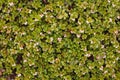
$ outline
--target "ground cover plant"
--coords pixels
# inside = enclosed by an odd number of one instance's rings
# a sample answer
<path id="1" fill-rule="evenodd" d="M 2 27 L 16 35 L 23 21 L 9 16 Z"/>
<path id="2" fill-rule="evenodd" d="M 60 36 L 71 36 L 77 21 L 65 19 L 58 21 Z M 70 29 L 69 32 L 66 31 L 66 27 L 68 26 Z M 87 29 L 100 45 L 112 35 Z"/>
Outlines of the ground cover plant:
<path id="1" fill-rule="evenodd" d="M 120 80 L 120 0 L 0 0 L 0 80 Z"/>

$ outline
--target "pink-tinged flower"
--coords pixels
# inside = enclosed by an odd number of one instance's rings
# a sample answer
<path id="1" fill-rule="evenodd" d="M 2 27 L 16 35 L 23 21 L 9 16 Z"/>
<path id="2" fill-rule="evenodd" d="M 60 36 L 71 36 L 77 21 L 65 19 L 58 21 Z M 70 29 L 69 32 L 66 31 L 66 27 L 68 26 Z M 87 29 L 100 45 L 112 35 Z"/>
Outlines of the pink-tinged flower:
<path id="1" fill-rule="evenodd" d="M 120 16 L 117 16 L 118 19 L 120 19 Z"/>
<path id="2" fill-rule="evenodd" d="M 18 49 L 22 50 L 23 48 L 23 46 L 19 46 L 21 47 Z"/>
<path id="3" fill-rule="evenodd" d="M 40 14 L 40 17 L 43 17 L 44 15 L 45 14 Z"/>
<path id="4" fill-rule="evenodd" d="M 61 42 L 62 38 L 58 38 L 58 41 Z"/>
<path id="5" fill-rule="evenodd" d="M 51 34 L 51 32 L 49 31 L 46 33 Z"/>
<path id="6" fill-rule="evenodd" d="M 104 55 L 103 58 L 106 58 L 106 55 Z"/>
<path id="7" fill-rule="evenodd" d="M 104 48 L 104 45 L 102 45 L 101 48 Z"/>
<path id="8" fill-rule="evenodd" d="M 64 33 L 64 37 L 67 37 L 66 33 L 65 35 Z"/>
<path id="9" fill-rule="evenodd" d="M 6 29 L 7 27 L 8 26 L 4 26 L 3 29 Z"/>
<path id="10" fill-rule="evenodd" d="M 22 32 L 21 35 L 26 35 L 26 32 Z"/>
<path id="11" fill-rule="evenodd" d="M 74 33 L 74 31 L 70 31 L 70 33 Z"/>
<path id="12" fill-rule="evenodd" d="M 21 12 L 22 8 L 17 8 L 18 11 Z"/>
<path id="13" fill-rule="evenodd" d="M 91 56 L 91 54 L 87 54 L 84 56 L 89 57 Z"/>

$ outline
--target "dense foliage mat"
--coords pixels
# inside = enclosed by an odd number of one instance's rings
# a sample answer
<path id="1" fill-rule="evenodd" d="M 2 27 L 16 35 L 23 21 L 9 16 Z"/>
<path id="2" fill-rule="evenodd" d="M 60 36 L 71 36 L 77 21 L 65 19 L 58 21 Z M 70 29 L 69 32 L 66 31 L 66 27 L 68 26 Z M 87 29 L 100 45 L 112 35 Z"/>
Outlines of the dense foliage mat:
<path id="1" fill-rule="evenodd" d="M 120 80 L 120 0 L 0 0 L 0 80 L 40 80 Z"/>

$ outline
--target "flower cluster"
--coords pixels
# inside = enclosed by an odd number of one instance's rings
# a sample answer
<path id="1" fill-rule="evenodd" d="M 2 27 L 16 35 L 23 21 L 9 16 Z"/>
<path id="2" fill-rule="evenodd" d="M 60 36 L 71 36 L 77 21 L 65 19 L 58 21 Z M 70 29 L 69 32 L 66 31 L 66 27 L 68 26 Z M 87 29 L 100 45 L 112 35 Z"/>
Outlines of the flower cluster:
<path id="1" fill-rule="evenodd" d="M 119 80 L 120 78 L 120 20 L 120 4 L 119 0 L 73 0 L 27 0 L 0 0 L 0 79 L 3 80 L 43 80 Z"/>

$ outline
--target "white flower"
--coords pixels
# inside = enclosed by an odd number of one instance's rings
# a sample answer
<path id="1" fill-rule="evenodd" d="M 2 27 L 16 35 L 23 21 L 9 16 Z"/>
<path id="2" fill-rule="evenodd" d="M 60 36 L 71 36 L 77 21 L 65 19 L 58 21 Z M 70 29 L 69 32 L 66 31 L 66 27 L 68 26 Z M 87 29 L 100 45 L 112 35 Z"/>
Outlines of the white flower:
<path id="1" fill-rule="evenodd" d="M 53 41 L 53 37 L 51 37 L 50 39 L 51 43 Z"/>
<path id="2" fill-rule="evenodd" d="M 93 67 L 91 66 L 89 66 L 89 69 L 93 69 Z"/>
<path id="3" fill-rule="evenodd" d="M 87 19 L 86 23 L 89 24 L 89 21 Z"/>
<path id="4" fill-rule="evenodd" d="M 51 32 L 49 31 L 46 33 L 51 34 Z"/>
<path id="5" fill-rule="evenodd" d="M 118 48 L 119 46 L 120 45 L 116 45 L 115 48 Z"/>
<path id="6" fill-rule="evenodd" d="M 113 64 L 115 64 L 115 61 L 113 61 Z"/>
<path id="7" fill-rule="evenodd" d="M 92 10 L 89 12 L 94 13 L 96 13 Z"/>
<path id="8" fill-rule="evenodd" d="M 117 16 L 118 19 L 120 19 L 120 16 Z"/>
<path id="9" fill-rule="evenodd" d="M 58 6 L 61 8 L 62 8 L 62 6 Z"/>
<path id="10" fill-rule="evenodd" d="M 106 58 L 106 55 L 104 55 L 103 58 Z"/>
<path id="11" fill-rule="evenodd" d="M 44 35 L 41 31 L 40 34 L 41 36 L 45 36 Z"/>
<path id="12" fill-rule="evenodd" d="M 29 10 L 29 13 L 33 12 L 31 11 L 33 10 Z"/>
<path id="13" fill-rule="evenodd" d="M 32 75 L 37 75 L 39 73 L 37 72 L 36 72 Z"/>
<path id="14" fill-rule="evenodd" d="M 69 32 L 73 33 L 75 32 L 71 31 Z"/>
<path id="15" fill-rule="evenodd" d="M 35 19 L 35 21 L 40 21 L 37 19 Z"/>
<path id="16" fill-rule="evenodd" d="M 96 57 L 98 61 L 99 60 L 101 59 L 101 56 L 98 56 Z"/>
<path id="17" fill-rule="evenodd" d="M 91 44 L 93 44 L 94 43 L 91 39 Z"/>
<path id="18" fill-rule="evenodd" d="M 120 53 L 120 50 L 117 50 L 118 53 Z"/>
<path id="19" fill-rule="evenodd" d="M 80 30 L 80 33 L 84 33 L 84 30 Z"/>
<path id="20" fill-rule="evenodd" d="M 33 63 L 31 64 L 28 65 L 31 66 L 35 64 Z"/>
<path id="21" fill-rule="evenodd" d="M 18 77 L 22 76 L 20 75 L 22 74 L 18 74 Z"/>
<path id="22" fill-rule="evenodd" d="M 110 68 L 110 66 L 111 65 L 107 64 L 106 67 Z"/>
<path id="23" fill-rule="evenodd" d="M 19 49 L 22 50 L 23 48 L 21 45 Z"/>
<path id="24" fill-rule="evenodd" d="M 7 27 L 8 26 L 4 26 L 3 29 L 6 29 Z"/>
<path id="25" fill-rule="evenodd" d="M 114 7 L 117 5 L 113 4 L 111 5 Z"/>
<path id="26" fill-rule="evenodd" d="M 29 22 L 25 22 L 24 25 L 27 25 L 28 23 Z"/>
<path id="27" fill-rule="evenodd" d="M 72 17 L 72 21 L 75 21 L 74 17 L 73 19 Z"/>
<path id="28" fill-rule="evenodd" d="M 81 25 L 81 23 L 82 22 L 78 21 L 78 24 Z"/>
<path id="29" fill-rule="evenodd" d="M 103 71 L 103 66 L 102 67 L 101 65 L 100 70 Z"/>
<path id="30" fill-rule="evenodd" d="M 48 13 L 46 12 L 43 13 L 46 14 Z M 48 15 L 46 15 L 46 16 L 47 16 Z"/>
<path id="31" fill-rule="evenodd" d="M 22 8 L 17 8 L 18 11 L 21 12 Z"/>
<path id="32" fill-rule="evenodd" d="M 96 33 L 93 34 L 96 35 Z"/>
<path id="33" fill-rule="evenodd" d="M 89 57 L 91 56 L 91 54 L 87 54 L 84 56 Z"/>
<path id="34" fill-rule="evenodd" d="M 53 18 L 53 16 L 49 16 L 52 18 Z"/>
<path id="35" fill-rule="evenodd" d="M 104 45 L 102 45 L 101 48 L 104 48 Z"/>
<path id="36" fill-rule="evenodd" d="M 117 76 L 114 74 L 113 73 L 112 78 L 115 78 Z"/>
<path id="37" fill-rule="evenodd" d="M 61 42 L 62 38 L 58 38 L 58 41 Z"/>
<path id="38" fill-rule="evenodd" d="M 33 31 L 34 29 L 35 28 L 31 28 L 29 29 Z"/>
<path id="39" fill-rule="evenodd" d="M 40 13 L 40 17 L 43 17 L 45 15 L 41 14 Z"/>
<path id="40" fill-rule="evenodd" d="M 84 75 L 86 72 L 81 73 Z"/>
<path id="41" fill-rule="evenodd" d="M 108 3 L 110 3 L 110 0 L 108 0 Z"/>
<path id="42" fill-rule="evenodd" d="M 65 35 L 64 33 L 64 37 L 67 37 L 66 33 Z"/>
<path id="43" fill-rule="evenodd" d="M 30 54 L 30 53 L 28 53 L 27 55 L 29 58 Z"/>
<path id="44" fill-rule="evenodd" d="M 41 33 L 40 31 L 40 35 L 43 35 L 42 31 Z"/>
<path id="45" fill-rule="evenodd" d="M 109 21 L 112 22 L 112 20 L 113 19 L 109 18 Z"/>
<path id="46" fill-rule="evenodd" d="M 118 30 L 115 30 L 114 33 L 117 34 L 118 34 Z"/>
<path id="47" fill-rule="evenodd" d="M 27 62 L 26 58 L 23 62 L 25 62 L 23 63 Z"/>
<path id="48" fill-rule="evenodd" d="M 12 38 L 10 38 L 10 41 L 12 41 Z"/>
<path id="49" fill-rule="evenodd" d="M 15 62 L 12 66 L 16 66 Z"/>
<path id="50" fill-rule="evenodd" d="M 31 39 L 30 38 L 30 42 L 33 42 L 35 40 Z"/>
<path id="51" fill-rule="evenodd" d="M 80 66 L 83 64 L 79 63 L 79 67 Z"/>
<path id="52" fill-rule="evenodd" d="M 35 50 L 38 51 L 39 51 L 39 49 Z"/>
<path id="53" fill-rule="evenodd" d="M 37 47 L 35 46 L 39 45 L 39 42 L 38 42 L 36 43 L 35 43 L 33 47 Z"/>
<path id="54" fill-rule="evenodd" d="M 14 6 L 14 3 L 12 2 L 9 3 L 10 6 Z"/>
<path id="55" fill-rule="evenodd" d="M 9 15 L 10 11 L 10 10 L 8 10 L 7 12 Z"/>
<path id="56" fill-rule="evenodd" d="M 118 60 L 120 58 L 118 57 L 115 59 Z"/>
<path id="57" fill-rule="evenodd" d="M 85 47 L 83 51 L 87 51 L 87 47 L 86 49 Z"/>
<path id="58" fill-rule="evenodd" d="M 26 35 L 26 32 L 22 32 L 21 35 Z"/>
<path id="59" fill-rule="evenodd" d="M 108 73 L 108 71 L 104 71 L 104 74 Z"/>
<path id="60" fill-rule="evenodd" d="M 77 38 L 80 38 L 80 34 L 77 34 Z"/>

